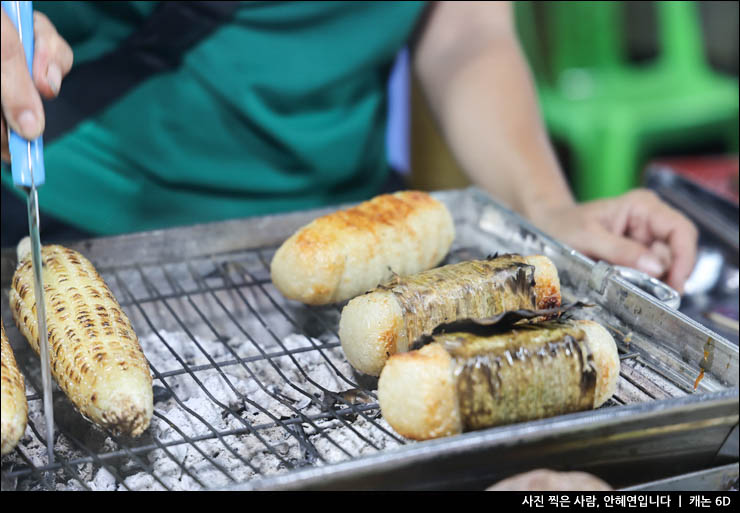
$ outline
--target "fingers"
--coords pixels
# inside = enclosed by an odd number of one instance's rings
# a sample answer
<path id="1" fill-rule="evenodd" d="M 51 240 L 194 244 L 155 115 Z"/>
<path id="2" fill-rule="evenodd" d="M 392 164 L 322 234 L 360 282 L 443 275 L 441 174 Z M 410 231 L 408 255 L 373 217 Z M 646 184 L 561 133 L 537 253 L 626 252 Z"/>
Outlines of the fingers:
<path id="1" fill-rule="evenodd" d="M 669 247 L 671 255 L 671 265 L 666 280 L 669 285 L 682 293 L 684 285 L 690 275 L 695 263 L 697 250 L 698 232 L 693 223 L 681 213 L 659 199 L 657 195 L 646 191 L 642 191 L 641 201 L 643 202 L 643 207 L 649 211 L 649 215 L 645 216 L 645 222 L 652 235 L 653 240 L 662 241 Z"/>
<path id="2" fill-rule="evenodd" d="M 2 103 L 2 111 L 6 121 L 10 127 L 26 139 L 36 139 L 43 131 L 45 120 L 40 96 L 33 84 L 27 68 L 23 49 L 16 30 L 9 18 L 4 11 L 0 10 L 1 21 L 0 76 L 0 96 Z M 3 147 L 7 148 L 6 141 Z"/>
<path id="3" fill-rule="evenodd" d="M 45 118 L 39 92 L 48 99 L 56 97 L 59 93 L 63 77 L 70 71 L 73 61 L 73 54 L 71 48 L 58 33 L 47 17 L 41 13 L 34 11 L 34 43 L 33 80 L 27 69 L 24 52 L 17 31 L 6 13 L 2 10 L 2 60 L 0 93 L 3 117 L 0 149 L 1 156 L 4 161 L 10 160 L 5 122 L 21 136 L 30 140 L 35 139 L 43 133 Z"/>
<path id="4" fill-rule="evenodd" d="M 34 83 L 43 96 L 49 99 L 58 96 L 63 77 L 70 71 L 73 61 L 73 54 L 69 45 L 57 32 L 54 26 L 45 15 L 39 12 L 34 12 L 34 28 L 35 38 L 34 42 L 35 48 L 34 52 L 33 73 Z"/>
<path id="5" fill-rule="evenodd" d="M 576 246 L 587 255 L 593 258 L 610 262 L 615 264 L 634 268 L 660 279 L 665 273 L 668 267 L 661 261 L 661 255 L 653 254 L 648 247 L 629 238 L 612 233 L 599 223 L 589 221 L 580 232 Z"/>
<path id="6" fill-rule="evenodd" d="M 650 245 L 649 249 L 651 253 L 657 258 L 662 265 L 664 269 L 670 269 L 673 259 L 673 255 L 671 250 L 669 246 L 661 241 L 653 241 Z"/>

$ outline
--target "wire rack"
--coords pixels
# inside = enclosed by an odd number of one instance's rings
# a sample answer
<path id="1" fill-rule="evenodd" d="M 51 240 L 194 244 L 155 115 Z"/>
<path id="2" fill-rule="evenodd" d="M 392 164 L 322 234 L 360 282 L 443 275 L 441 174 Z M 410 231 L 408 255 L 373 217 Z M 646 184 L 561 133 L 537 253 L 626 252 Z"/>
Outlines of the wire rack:
<path id="1" fill-rule="evenodd" d="M 3 485 L 26 489 L 203 489 L 216 488 L 304 468 L 349 460 L 408 443 L 387 425 L 380 415 L 376 393 L 377 380 L 355 374 L 342 355 L 337 328 L 342 305 L 311 307 L 285 300 L 270 282 L 269 263 L 276 248 L 262 248 L 176 262 L 99 269 L 132 321 L 153 374 L 155 408 L 151 427 L 142 437 L 135 439 L 113 435 L 83 420 L 58 388 L 55 393 L 56 438 L 55 464 L 46 464 L 38 359 L 27 350 L 15 351 L 28 386 L 29 429 L 12 456 L 3 460 Z M 624 327 L 607 324 L 618 343 L 622 366 L 617 392 L 604 408 L 694 393 L 692 386 L 629 348 L 631 335 Z M 445 263 L 486 256 L 474 248 L 455 248 Z M 9 326 L 8 335 L 15 340 L 21 335 Z"/>

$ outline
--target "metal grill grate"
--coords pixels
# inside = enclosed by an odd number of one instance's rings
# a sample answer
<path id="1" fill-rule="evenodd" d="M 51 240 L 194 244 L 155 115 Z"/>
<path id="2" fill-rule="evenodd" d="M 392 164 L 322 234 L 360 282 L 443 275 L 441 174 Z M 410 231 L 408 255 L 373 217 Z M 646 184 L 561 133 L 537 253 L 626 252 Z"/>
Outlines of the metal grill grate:
<path id="1" fill-rule="evenodd" d="M 342 354 L 337 329 L 341 306 L 309 307 L 285 300 L 271 284 L 268 265 L 276 248 L 264 248 L 154 265 L 133 265 L 99 270 L 132 321 L 151 366 L 155 390 L 155 410 L 150 429 L 138 440 L 115 436 L 84 421 L 57 388 L 55 394 L 57 448 L 55 465 L 45 466 L 41 393 L 37 358 L 27 350 L 16 354 L 29 390 L 29 429 L 12 456 L 3 460 L 3 483 L 23 490 L 47 487 L 42 478 L 49 471 L 58 489 L 203 489 L 220 487 L 303 468 L 349 460 L 407 443 L 382 420 L 375 393 L 377 381 L 354 374 Z M 613 407 L 694 393 L 692 386 L 630 348 L 630 333 L 616 321 L 603 319 L 597 306 L 595 317 L 612 331 L 618 343 L 622 367 L 617 393 L 604 407 Z M 456 248 L 445 263 L 486 256 L 474 248 Z M 21 337 L 12 327 L 8 336 Z"/>

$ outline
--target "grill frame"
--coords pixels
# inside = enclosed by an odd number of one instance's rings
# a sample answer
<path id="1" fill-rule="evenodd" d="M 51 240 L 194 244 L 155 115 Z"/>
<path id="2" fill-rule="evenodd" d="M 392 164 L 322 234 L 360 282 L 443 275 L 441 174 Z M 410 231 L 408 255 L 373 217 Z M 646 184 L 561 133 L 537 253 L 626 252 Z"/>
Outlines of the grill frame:
<path id="1" fill-rule="evenodd" d="M 325 398 L 312 397 L 299 388 L 309 402 L 334 401 L 326 413 L 314 419 L 282 400 L 297 417 L 284 421 L 262 406 L 265 414 L 307 452 L 308 469 L 302 464 L 288 472 L 258 477 L 247 482 L 231 477 L 230 484 L 217 487 L 230 489 L 415 488 L 478 487 L 521 470 L 547 464 L 554 468 L 589 469 L 615 482 L 626 466 L 667 464 L 669 471 L 712 464 L 738 418 L 737 347 L 631 285 L 613 272 L 549 238 L 475 188 L 433 194 L 451 208 L 460 239 L 474 242 L 473 248 L 457 245 L 454 259 L 463 259 L 467 250 L 477 258 L 490 249 L 546 254 L 557 264 L 566 297 L 586 299 L 599 305 L 595 318 L 606 323 L 617 340 L 623 365 L 620 379 L 650 399 L 646 402 L 610 401 L 611 407 L 420 443 L 407 443 L 378 421 L 379 410 L 376 403 L 355 403 L 336 391 L 324 389 Z M 267 270 L 272 251 L 297 228 L 334 208 L 81 241 L 71 246 L 89 257 L 114 289 L 129 317 L 138 315 L 154 333 L 158 325 L 148 317 L 143 303 L 121 273 L 135 271 L 150 294 L 149 302 L 164 306 L 197 346 L 199 339 L 188 330 L 189 319 L 181 319 L 169 302 L 185 300 L 195 308 L 194 296 L 234 290 L 244 304 L 281 350 L 266 354 L 258 340 L 250 340 L 261 356 L 246 359 L 232 352 L 232 360 L 216 362 L 201 345 L 197 347 L 226 380 L 223 368 L 288 356 L 292 361 L 302 350 L 288 349 L 257 308 L 253 308 L 242 290 L 258 289 L 281 316 L 300 328 L 270 285 Z M 116 461 L 125 457 L 137 463 L 165 487 L 169 488 L 145 460 L 148 453 L 162 449 L 177 465 L 176 444 L 153 439 L 149 445 L 136 445 L 106 433 L 122 448 L 99 455 L 59 424 L 55 427 L 87 456 L 68 459 L 59 454 L 53 467 L 35 466 L 20 448 L 16 451 L 29 467 L 20 471 L 3 469 L 3 481 L 34 476 L 38 479 L 50 470 L 60 469 L 87 489 L 88 483 L 75 477 L 77 466 L 89 463 L 104 468 L 127 487 Z M 353 431 L 351 417 L 363 419 L 398 443 L 400 447 L 377 450 L 369 456 L 356 455 L 339 446 L 349 459 L 339 463 L 327 463 L 306 434 L 303 423 L 322 433 L 317 421 L 329 417 Z M 20 342 L 7 307 L 7 290 L 15 265 L 15 254 L 2 251 L 2 317 L 16 352 Z M 245 466 L 251 465 L 226 438 L 250 433 L 256 437 L 271 427 L 243 422 L 243 430 L 221 431 L 210 425 L 214 437 Z M 167 379 L 186 374 L 192 378 L 209 366 L 192 367 L 179 359 L 182 370 L 161 372 L 152 365 L 155 384 L 167 386 Z M 33 360 L 20 358 L 21 369 L 34 391 L 28 401 L 41 401 L 40 384 Z M 375 382 L 356 375 L 346 376 L 334 368 L 349 388 L 363 388 L 372 400 Z M 323 323 L 336 341 L 317 345 L 307 333 L 305 338 L 331 366 L 333 361 L 323 353 L 339 346 L 335 327 Z M 189 290 L 167 269 L 184 264 L 201 291 Z M 644 376 L 658 374 L 687 395 L 674 397 Z M 204 276 L 194 268 L 199 261 L 214 262 L 227 262 L 215 276 Z M 184 445 L 195 447 L 216 469 L 219 465 L 197 445 L 206 438 L 191 437 L 180 431 Z M 264 274 L 255 276 L 237 257 L 256 255 Z M 301 307 L 317 318 L 328 312 L 337 318 L 341 306 Z M 165 280 L 159 284 L 148 278 L 146 268 L 162 268 Z M 692 393 L 693 378 L 703 366 L 707 371 L 697 394 Z M 633 472 L 634 479 L 648 480 L 667 476 L 653 469 L 643 475 Z M 184 473 L 207 488 L 197 473 L 180 463 Z M 44 444 L 39 427 L 29 419 L 30 432 Z M 711 363 L 703 356 L 707 340 L 713 340 Z M 220 405 L 233 419 L 242 419 L 230 406 Z M 282 459 L 271 442 L 262 441 L 267 450 Z M 178 430 L 155 406 L 155 416 Z M 687 342 L 681 348 L 670 347 L 676 336 Z M 593 457 L 594 448 L 609 456 L 607 461 Z M 505 456 L 517 463 L 490 465 Z M 223 288 L 207 285 L 213 278 L 222 280 Z M 626 450 L 638 451 L 633 457 L 618 456 Z M 168 283 L 173 293 L 162 293 L 162 283 Z M 54 401 L 67 401 L 57 388 Z M 206 313 L 198 312 L 205 324 L 209 323 Z M 279 400 L 279 392 L 264 390 Z M 220 305 L 228 318 L 230 308 Z M 657 444 L 661 450 L 644 450 Z M 219 329 L 208 326 L 216 337 Z"/>

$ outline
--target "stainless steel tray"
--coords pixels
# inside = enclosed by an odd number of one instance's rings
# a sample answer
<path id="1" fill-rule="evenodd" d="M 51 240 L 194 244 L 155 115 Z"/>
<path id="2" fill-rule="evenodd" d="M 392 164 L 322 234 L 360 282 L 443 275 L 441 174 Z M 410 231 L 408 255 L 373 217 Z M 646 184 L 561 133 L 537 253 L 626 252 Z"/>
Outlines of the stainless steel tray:
<path id="1" fill-rule="evenodd" d="M 739 467 L 738 463 L 732 463 L 726 465 L 698 471 L 651 482 L 645 483 L 622 489 L 624 491 L 729 491 L 738 491 Z"/>
<path id="2" fill-rule="evenodd" d="M 40 489 L 44 471 L 53 470 L 58 488 L 85 489 L 480 489 L 516 472 L 542 466 L 593 471 L 618 488 L 738 460 L 737 446 L 730 435 L 738 423 L 738 348 L 625 280 L 608 265 L 594 262 L 555 241 L 475 188 L 435 193 L 452 211 L 458 233 L 448 261 L 478 258 L 501 251 L 547 254 L 558 266 L 565 300 L 581 299 L 597 305 L 577 315 L 599 321 L 612 332 L 621 352 L 622 370 L 616 396 L 601 409 L 417 443 L 401 439 L 381 418 L 375 395 L 377 381 L 354 373 L 343 358 L 336 332 L 341 306 L 309 307 L 282 298 L 269 281 L 269 261 L 278 245 L 300 226 L 333 208 L 87 240 L 71 244 L 94 262 L 130 316 L 152 366 L 155 388 L 155 417 L 147 434 L 136 441 L 114 436 L 83 421 L 60 391 L 56 390 L 58 463 L 48 469 L 43 458 L 38 362 L 14 327 L 8 310 L 7 291 L 16 261 L 12 251 L 2 252 L 2 316 L 27 384 L 31 416 L 28 430 L 17 451 L 2 460 L 3 488 Z"/>

